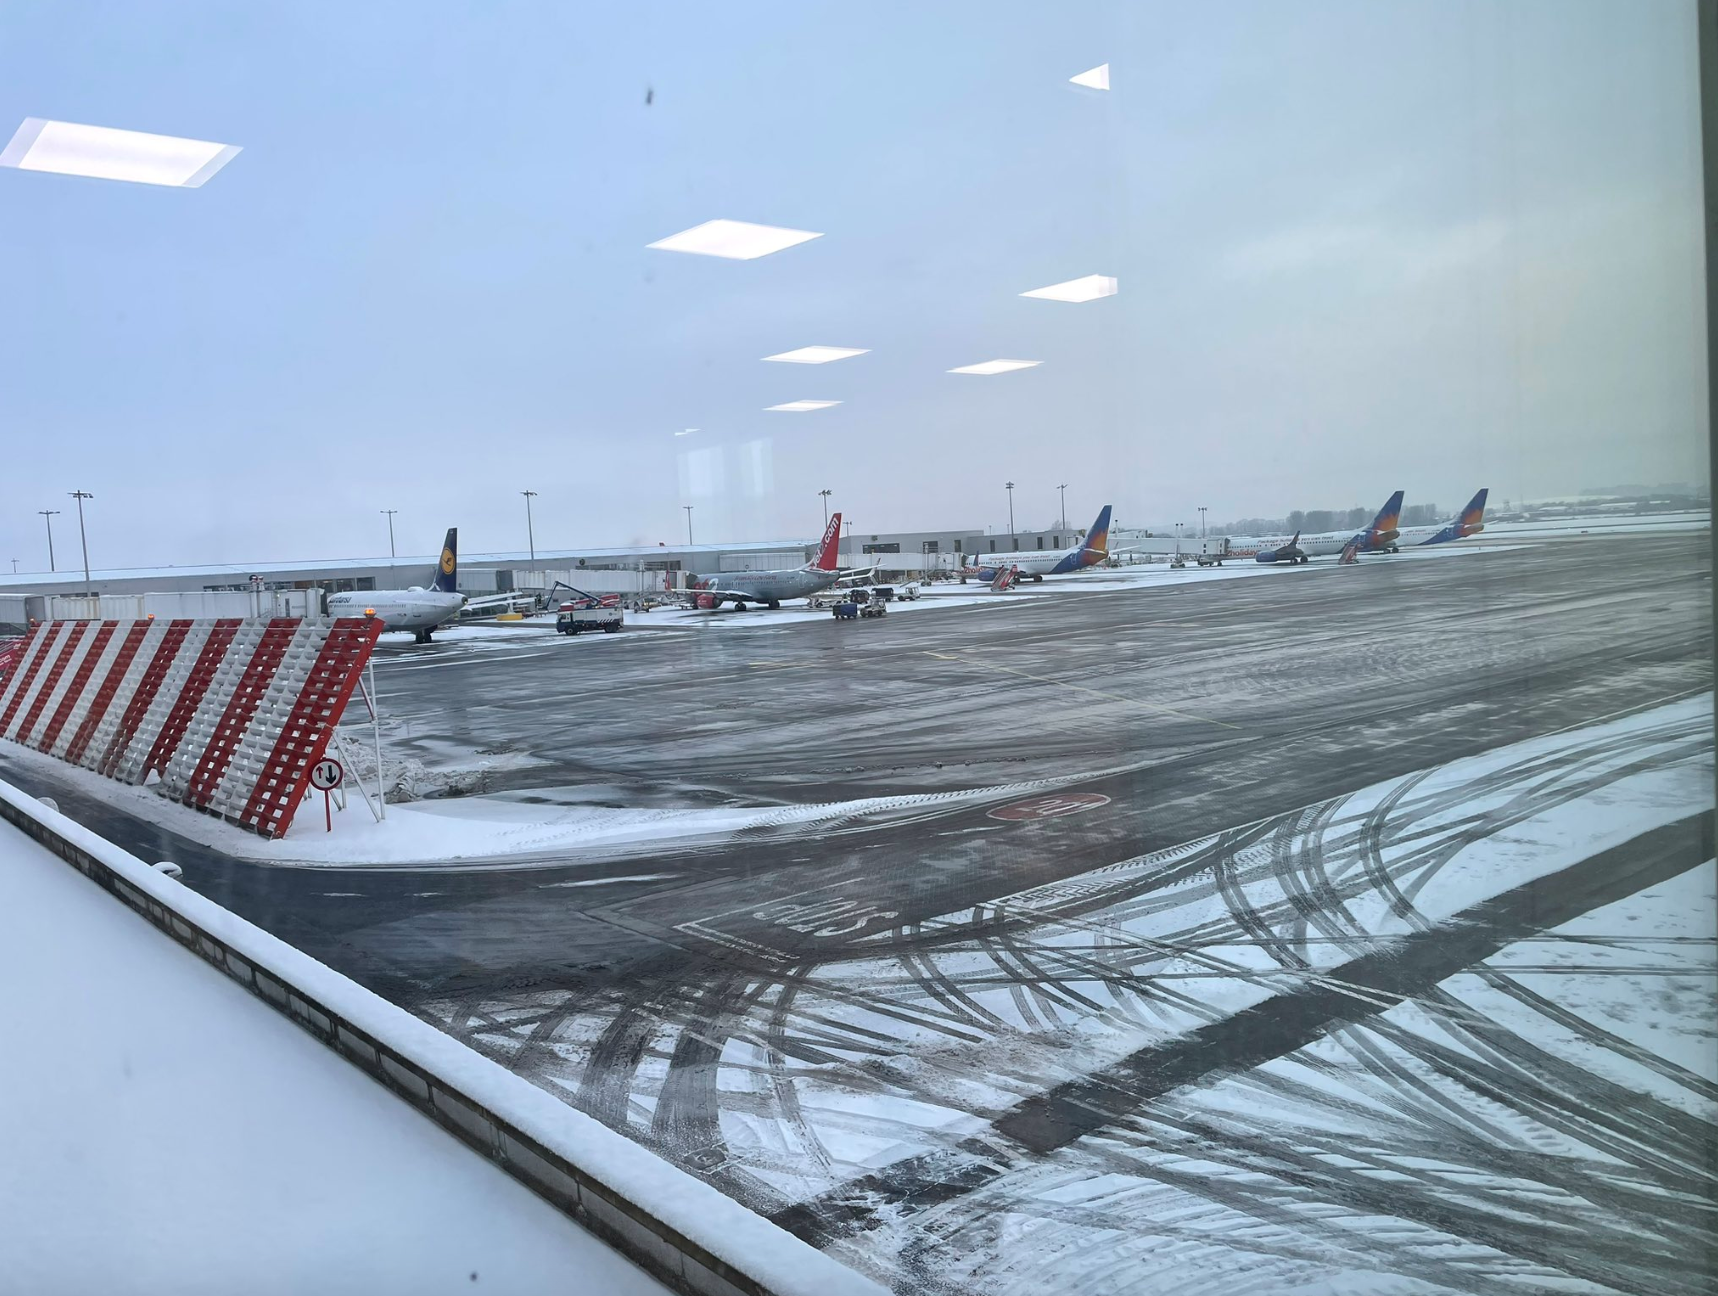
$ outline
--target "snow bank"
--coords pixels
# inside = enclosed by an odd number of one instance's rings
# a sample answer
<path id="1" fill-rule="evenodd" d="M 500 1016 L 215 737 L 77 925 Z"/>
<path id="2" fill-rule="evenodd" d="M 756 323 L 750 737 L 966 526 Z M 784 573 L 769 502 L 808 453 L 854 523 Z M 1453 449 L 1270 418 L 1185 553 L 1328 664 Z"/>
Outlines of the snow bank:
<path id="1" fill-rule="evenodd" d="M 494 1165 L 453 1140 L 298 1028 L 151 928 L 19 830 L 0 823 L 0 966 L 14 990 L 0 1005 L 0 1030 L 15 1044 L 0 1062 L 0 1145 L 8 1153 L 0 1165 L 0 1286 L 23 1293 L 123 1292 L 136 1296 L 229 1292 L 274 1296 L 303 1292 L 469 1292 L 475 1279 L 485 1293 L 667 1296 L 668 1290 Z"/>
<path id="2" fill-rule="evenodd" d="M 816 1296 L 881 1296 L 881 1288 L 594 1120 L 259 928 L 184 887 L 9 784 L 0 781 L 0 801 L 95 860 L 136 891 L 200 929 L 220 944 L 358 1029 L 447 1088 L 560 1157 L 620 1201 L 627 1202 L 771 1291 Z"/>

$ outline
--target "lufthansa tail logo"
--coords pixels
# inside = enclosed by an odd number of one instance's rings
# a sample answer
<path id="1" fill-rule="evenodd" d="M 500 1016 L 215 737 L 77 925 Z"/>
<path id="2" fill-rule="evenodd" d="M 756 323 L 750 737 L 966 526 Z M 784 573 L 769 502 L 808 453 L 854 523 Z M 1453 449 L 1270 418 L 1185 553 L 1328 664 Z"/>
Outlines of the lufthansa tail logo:
<path id="1" fill-rule="evenodd" d="M 450 575 L 454 573 L 456 564 L 454 552 L 450 549 L 444 548 L 441 555 L 440 568 L 443 573 Z"/>

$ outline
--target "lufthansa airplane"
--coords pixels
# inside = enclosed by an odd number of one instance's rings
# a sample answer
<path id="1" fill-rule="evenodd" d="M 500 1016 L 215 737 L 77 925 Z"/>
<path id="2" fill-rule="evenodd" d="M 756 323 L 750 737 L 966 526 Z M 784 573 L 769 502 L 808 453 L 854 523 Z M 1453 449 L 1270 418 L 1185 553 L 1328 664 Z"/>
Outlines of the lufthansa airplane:
<path id="1" fill-rule="evenodd" d="M 961 579 L 971 576 L 986 582 L 995 580 L 998 573 L 1012 567 L 1018 568 L 1018 577 L 1041 581 L 1044 575 L 1064 574 L 1100 564 L 1108 558 L 1107 548 L 1112 506 L 1106 504 L 1079 546 L 1066 550 L 1032 551 L 984 554 L 976 557 L 976 566 L 965 571 Z"/>
<path id="2" fill-rule="evenodd" d="M 339 617 L 372 614 L 381 619 L 387 631 L 411 631 L 419 643 L 429 643 L 434 629 L 458 615 L 467 600 L 456 589 L 457 565 L 457 528 L 449 528 L 431 586 L 427 587 L 414 586 L 403 590 L 379 590 L 336 593 L 328 598 L 329 615 Z"/>

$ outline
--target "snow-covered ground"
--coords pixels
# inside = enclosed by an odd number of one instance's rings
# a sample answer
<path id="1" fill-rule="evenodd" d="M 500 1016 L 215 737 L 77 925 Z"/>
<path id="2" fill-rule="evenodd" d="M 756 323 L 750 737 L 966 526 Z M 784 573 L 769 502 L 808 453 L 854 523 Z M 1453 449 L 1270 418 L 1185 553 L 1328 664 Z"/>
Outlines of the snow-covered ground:
<path id="1" fill-rule="evenodd" d="M 1525 937 L 1400 1001 L 1339 980 L 1339 966 L 1465 927 L 1455 916 L 1712 805 L 1711 694 L 1485 753 L 868 938 L 842 959 L 757 977 L 717 1016 L 695 987 L 654 1000 L 655 1022 L 640 1026 L 638 998 L 622 991 L 533 988 L 422 1005 L 427 1017 L 504 1062 L 532 1039 L 527 1075 L 575 1095 L 593 1054 L 621 1021 L 652 1043 L 626 1078 L 635 1136 L 652 1139 L 659 1102 L 696 1084 L 718 1110 L 723 1175 L 764 1201 L 799 1203 L 835 1230 L 834 1255 L 908 1286 L 928 1274 L 946 1291 L 1221 1291 L 1381 1293 L 1640 1290 L 1698 1247 L 1698 1228 L 1654 1204 L 1710 1191 L 1692 1150 L 1718 1117 L 1712 865 L 1697 868 L 1544 934 Z M 1322 992 L 1352 1005 L 1353 1021 L 1252 1064 L 1220 1049 L 1162 1096 L 1125 1099 L 1088 1134 L 1035 1155 L 998 1133 L 999 1118 L 1063 1085 L 1113 1094 L 1150 1078 L 1130 1060 L 1190 1049 L 1249 1010 Z M 716 1045 L 720 1062 L 697 1080 L 675 1070 L 679 1056 L 707 1057 Z M 1554 1248 L 1530 1244 L 1545 1226 L 1558 1231 Z"/>
<path id="2" fill-rule="evenodd" d="M 1530 538 L 1559 538 L 1584 535 L 1670 534 L 1708 530 L 1711 524 L 1710 512 L 1637 516 L 1599 515 L 1527 522 L 1504 522 L 1488 523 L 1484 534 L 1488 538 L 1495 536 Z"/>
<path id="3" fill-rule="evenodd" d="M 0 1290 L 22 1293 L 252 1293 L 489 1292 L 646 1295 L 668 1290 L 192 954 L 184 950 L 28 837 L 0 823 L 0 967 L 10 991 L 0 1001 L 0 1149 Z"/>
<path id="4" fill-rule="evenodd" d="M 387 806 L 379 822 L 352 784 L 343 811 L 316 792 L 301 806 L 287 834 L 273 841 L 159 796 L 148 787 L 129 786 L 10 743 L 5 756 L 50 778 L 70 783 L 107 802 L 236 858 L 283 865 L 454 867 L 494 866 L 520 868 L 568 864 L 582 853 L 607 861 L 706 839 L 727 839 L 740 830 L 756 834 L 812 827 L 824 834 L 841 830 L 844 822 L 862 820 L 867 827 L 936 814 L 956 805 L 1001 802 L 1052 790 L 1091 772 L 975 788 L 806 804 L 719 808 L 600 807 L 523 802 L 507 796 L 474 795 Z"/>

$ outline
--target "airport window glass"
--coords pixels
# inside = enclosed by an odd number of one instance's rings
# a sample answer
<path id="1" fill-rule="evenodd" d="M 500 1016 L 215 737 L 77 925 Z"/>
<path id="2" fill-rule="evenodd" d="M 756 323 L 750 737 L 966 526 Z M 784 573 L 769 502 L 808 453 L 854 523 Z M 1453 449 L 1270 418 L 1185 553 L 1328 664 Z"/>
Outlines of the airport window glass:
<path id="1" fill-rule="evenodd" d="M 1706 171 L 1718 83 L 1693 0 L 1283 0 L 597 6 L 72 4 L 12 6 L 0 56 L 0 218 L 10 249 L 0 350 L 0 776 L 230 910 L 440 1031 L 483 1076 L 594 1119 L 888 1290 L 918 1293 L 1692 1293 L 1712 1286 L 1718 1115 Z M 149 1285 L 142 1261 L 95 1285 L 70 1281 L 71 1244 L 14 1268 L 42 1292 Z M 14 1002 L 64 1004 L 19 954 L 0 954 Z M 0 1201 L 57 1197 L 0 1162 Z M 347 1281 L 314 1242 L 304 1287 Z M 132 1239 L 131 1210 L 105 1204 L 98 1233 Z M 188 1249 L 177 1287 L 212 1290 Z M 22 1026 L 7 1048 L 57 1064 Z M 113 1172 L 154 1155 L 141 1132 Z"/>

